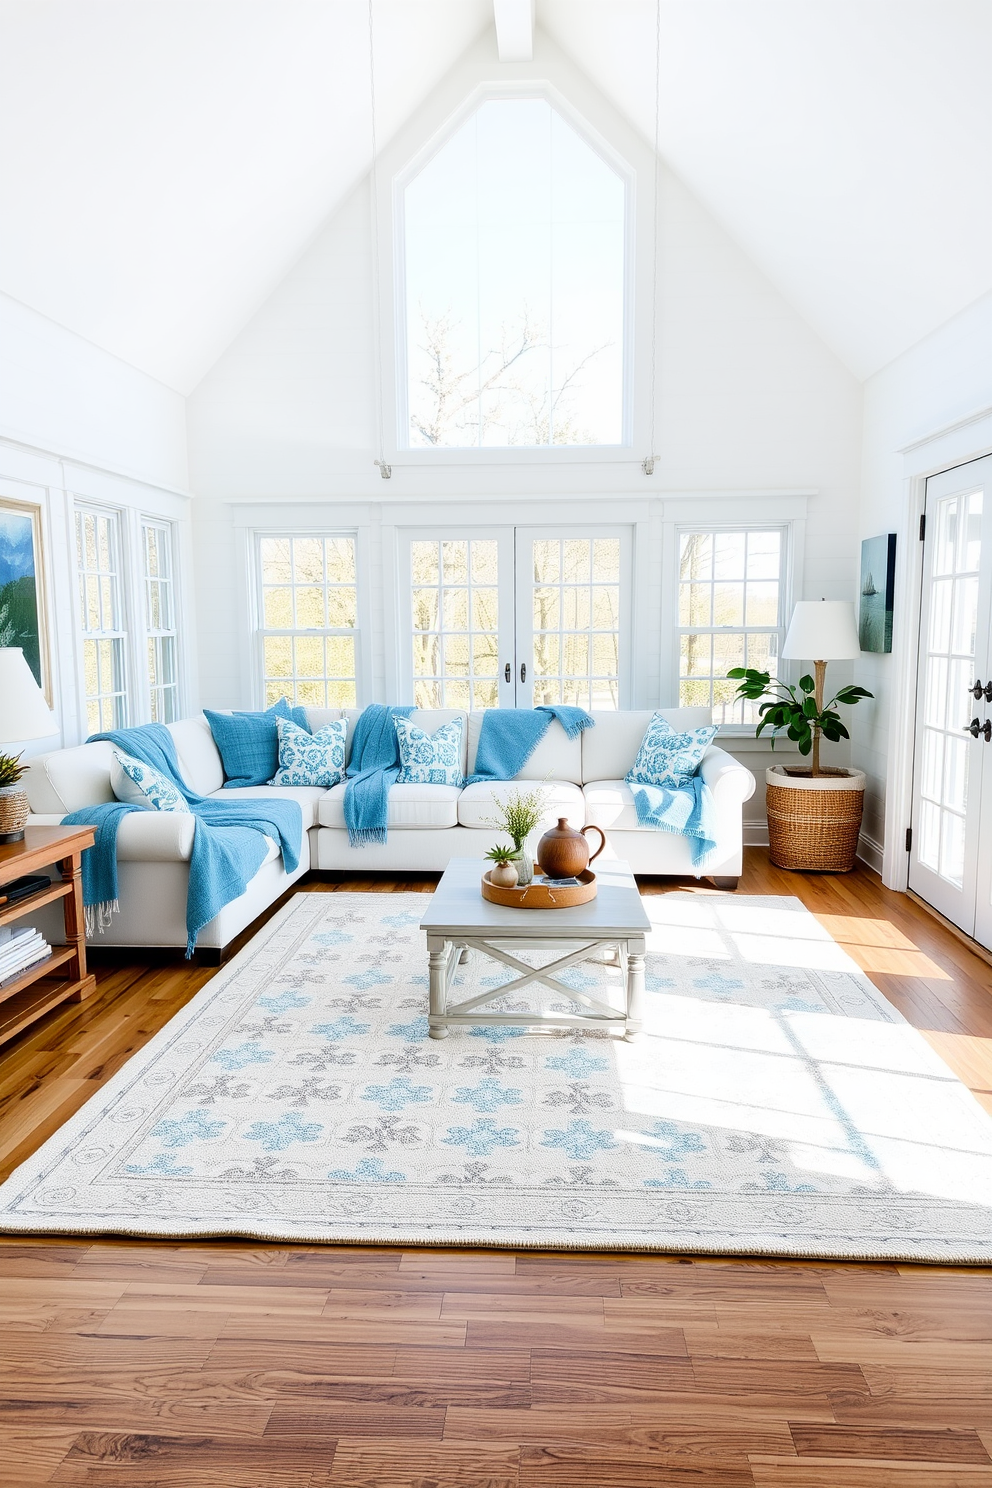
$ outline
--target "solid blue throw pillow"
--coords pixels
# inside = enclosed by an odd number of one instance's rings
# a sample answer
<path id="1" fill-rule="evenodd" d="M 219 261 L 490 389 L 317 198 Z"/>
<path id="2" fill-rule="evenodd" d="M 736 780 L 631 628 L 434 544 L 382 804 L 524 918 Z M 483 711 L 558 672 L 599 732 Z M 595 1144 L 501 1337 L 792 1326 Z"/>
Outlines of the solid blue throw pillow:
<path id="1" fill-rule="evenodd" d="M 278 747 L 277 718 L 291 719 L 306 728 L 304 709 L 290 707 L 285 698 L 281 699 L 267 710 L 258 712 L 237 712 L 229 714 L 203 710 L 221 757 L 225 776 L 224 788 L 232 788 L 262 785 L 270 782 L 278 767 Z"/>

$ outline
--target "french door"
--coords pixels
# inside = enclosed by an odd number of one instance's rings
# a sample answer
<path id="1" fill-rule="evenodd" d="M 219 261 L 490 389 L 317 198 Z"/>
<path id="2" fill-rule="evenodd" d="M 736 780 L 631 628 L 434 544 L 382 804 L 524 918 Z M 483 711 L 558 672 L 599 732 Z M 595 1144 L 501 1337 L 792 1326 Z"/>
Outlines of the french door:
<path id="1" fill-rule="evenodd" d="M 406 659 L 402 674 L 404 693 L 422 707 L 484 708 L 563 703 L 598 709 L 618 708 L 628 695 L 631 534 L 629 527 L 551 526 L 416 530 L 401 534 L 400 614 L 407 617 L 400 640 Z"/>
<path id="2" fill-rule="evenodd" d="M 927 483 L 914 775 L 914 802 L 909 881 L 911 888 L 952 922 L 985 946 L 992 947 L 992 546 L 992 456 L 932 476 Z"/>

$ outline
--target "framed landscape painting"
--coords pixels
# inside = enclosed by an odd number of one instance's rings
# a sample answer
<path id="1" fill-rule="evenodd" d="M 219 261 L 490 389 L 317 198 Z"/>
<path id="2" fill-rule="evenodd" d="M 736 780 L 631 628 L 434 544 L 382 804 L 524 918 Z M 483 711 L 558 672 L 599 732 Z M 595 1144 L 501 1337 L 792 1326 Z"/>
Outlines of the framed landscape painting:
<path id="1" fill-rule="evenodd" d="M 887 653 L 892 651 L 892 627 L 894 594 L 896 534 L 885 534 L 862 542 L 859 623 L 859 640 L 862 651 Z"/>
<path id="2" fill-rule="evenodd" d="M 21 649 L 35 677 L 50 703 L 51 699 L 45 618 L 41 520 L 41 508 L 0 496 L 0 647 L 17 647 Z"/>

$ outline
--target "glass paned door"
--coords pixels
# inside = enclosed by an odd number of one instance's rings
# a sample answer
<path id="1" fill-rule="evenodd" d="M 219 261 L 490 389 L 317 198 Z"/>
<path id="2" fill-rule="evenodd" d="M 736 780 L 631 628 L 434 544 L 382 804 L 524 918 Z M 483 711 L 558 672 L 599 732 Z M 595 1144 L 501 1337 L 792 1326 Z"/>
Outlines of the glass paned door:
<path id="1" fill-rule="evenodd" d="M 562 703 L 589 709 L 618 709 L 625 680 L 622 676 L 622 658 L 628 650 L 621 640 L 626 618 L 622 610 L 629 596 L 630 530 L 516 530 L 517 604 L 517 707 Z"/>
<path id="2" fill-rule="evenodd" d="M 420 708 L 453 708 L 473 710 L 514 704 L 513 589 L 513 535 L 511 529 L 466 534 L 444 533 L 411 536 L 408 542 L 410 666 L 413 702 Z"/>
<path id="3" fill-rule="evenodd" d="M 423 708 L 530 707 L 563 702 L 591 709 L 618 708 L 626 692 L 625 661 L 631 546 L 629 529 L 507 529 L 473 531 L 407 532 L 401 551 L 408 567 L 402 583 L 408 598 L 406 695 Z"/>
<path id="4" fill-rule="evenodd" d="M 984 695 L 992 659 L 989 633 L 992 586 L 992 457 L 941 474 L 928 480 L 914 774 L 914 814 L 909 886 L 968 934 L 992 933 L 988 861 L 992 856 L 992 744 L 985 739 L 985 720 L 992 720 L 992 704 Z"/>

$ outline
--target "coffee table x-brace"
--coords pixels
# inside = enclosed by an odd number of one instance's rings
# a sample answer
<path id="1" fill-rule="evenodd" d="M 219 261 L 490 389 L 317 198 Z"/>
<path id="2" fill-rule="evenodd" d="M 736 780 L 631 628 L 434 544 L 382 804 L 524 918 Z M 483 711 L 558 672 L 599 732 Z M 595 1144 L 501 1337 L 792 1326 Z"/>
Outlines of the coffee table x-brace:
<path id="1" fill-rule="evenodd" d="M 430 975 L 429 1035 L 433 1038 L 447 1037 L 450 1027 L 492 1025 L 570 1027 L 596 1026 L 617 1029 L 630 1041 L 641 1032 L 645 939 L 650 924 L 630 869 L 623 862 L 596 863 L 599 891 L 595 900 L 566 910 L 534 910 L 507 908 L 482 899 L 480 888 L 482 865 L 477 858 L 451 860 L 420 924 L 427 934 Z M 587 961 L 603 962 L 605 950 L 622 971 L 623 1007 L 618 1009 L 557 979 L 560 972 Z M 454 1004 L 450 1000 L 457 969 L 474 949 L 518 973 L 515 979 Z M 485 1011 L 486 1003 L 540 985 L 570 1000 L 577 1007 L 574 1013 Z M 549 964 L 535 968 L 513 953 L 523 949 L 559 949 L 563 953 Z"/>

